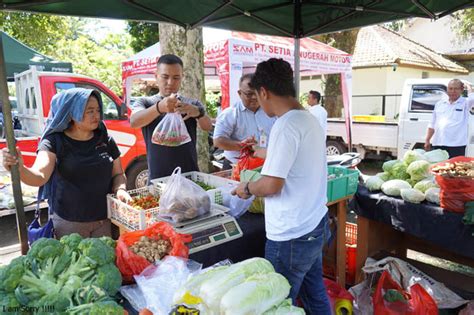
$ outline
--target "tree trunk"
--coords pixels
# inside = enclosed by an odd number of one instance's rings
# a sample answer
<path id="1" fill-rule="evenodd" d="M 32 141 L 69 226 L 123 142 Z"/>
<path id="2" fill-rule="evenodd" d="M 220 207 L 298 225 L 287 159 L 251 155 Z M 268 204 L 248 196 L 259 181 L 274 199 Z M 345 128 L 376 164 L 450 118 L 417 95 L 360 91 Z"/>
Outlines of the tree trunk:
<path id="1" fill-rule="evenodd" d="M 159 25 L 160 43 L 161 55 L 171 53 L 177 55 L 183 60 L 184 66 L 184 76 L 180 91 L 183 95 L 200 100 L 205 105 L 204 69 L 203 52 L 202 27 L 187 31 L 183 28 L 172 24 L 160 23 Z M 210 169 L 209 149 L 208 138 L 208 133 L 198 128 L 197 139 L 198 164 L 201 171 L 208 173 Z"/>
<path id="2" fill-rule="evenodd" d="M 323 80 L 324 84 L 324 104 L 328 113 L 328 117 L 341 117 L 343 106 L 343 100 L 341 90 L 341 85 L 340 74 L 332 74 L 330 75 L 325 75 Z M 353 54 L 355 47 L 359 30 L 359 29 L 327 34 L 315 37 L 315 39 L 321 41 L 350 54 Z"/>

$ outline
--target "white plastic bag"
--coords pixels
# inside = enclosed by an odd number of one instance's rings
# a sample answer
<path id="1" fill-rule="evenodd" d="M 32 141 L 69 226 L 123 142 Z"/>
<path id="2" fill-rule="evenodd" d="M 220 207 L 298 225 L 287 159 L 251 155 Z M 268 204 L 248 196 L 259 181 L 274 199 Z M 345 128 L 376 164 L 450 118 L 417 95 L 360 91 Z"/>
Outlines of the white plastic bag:
<path id="1" fill-rule="evenodd" d="M 173 297 L 178 290 L 185 284 L 190 274 L 201 269 L 202 265 L 194 261 L 185 259 L 180 257 L 171 256 L 167 256 L 162 260 L 148 267 L 139 275 L 134 277 L 137 284 L 144 296 L 146 303 L 146 307 L 156 315 L 165 315 L 169 314 L 173 305 Z"/>
<path id="2" fill-rule="evenodd" d="M 180 222 L 191 219 L 209 212 L 211 207 L 211 201 L 209 196 L 204 189 L 192 181 L 181 175 L 181 168 L 177 167 L 173 172 L 166 184 L 166 186 L 160 200 L 159 215 L 162 218 L 169 219 L 175 222 Z"/>
<path id="3" fill-rule="evenodd" d="M 232 195 L 231 192 L 238 186 L 231 184 L 224 186 L 218 188 L 221 192 L 223 199 L 223 206 L 230 208 L 229 214 L 234 217 L 238 218 L 244 214 L 250 207 L 256 196 L 252 196 L 246 200 L 241 198 L 236 195 Z"/>
<path id="4" fill-rule="evenodd" d="M 180 113 L 167 113 L 164 117 L 159 123 L 154 130 L 152 136 L 152 142 L 159 145 L 174 147 L 190 142 L 191 140 L 190 136 L 188 132 L 184 121 Z"/>

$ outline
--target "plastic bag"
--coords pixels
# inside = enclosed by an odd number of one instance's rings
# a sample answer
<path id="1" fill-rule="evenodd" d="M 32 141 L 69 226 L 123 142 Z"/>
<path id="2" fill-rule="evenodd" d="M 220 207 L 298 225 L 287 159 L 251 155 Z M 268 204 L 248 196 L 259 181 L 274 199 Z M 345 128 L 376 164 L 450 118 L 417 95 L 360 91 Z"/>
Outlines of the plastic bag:
<path id="1" fill-rule="evenodd" d="M 240 175 L 241 171 L 246 170 L 253 170 L 260 167 L 264 164 L 264 159 L 252 156 L 253 152 L 250 148 L 246 147 L 241 150 L 241 154 L 239 158 L 238 162 L 233 169 L 232 173 L 232 177 L 231 177 L 233 180 L 240 181 Z"/>
<path id="2" fill-rule="evenodd" d="M 185 234 L 180 234 L 176 232 L 171 225 L 165 222 L 158 222 L 144 230 L 129 232 L 122 234 L 117 241 L 116 252 L 116 263 L 121 273 L 123 278 L 126 282 L 130 282 L 133 280 L 133 276 L 139 274 L 147 267 L 152 264 L 148 260 L 141 256 L 137 255 L 128 248 L 137 242 L 143 235 L 153 239 L 159 236 L 170 241 L 171 245 L 171 249 L 168 255 L 173 256 L 177 256 L 187 258 L 189 254 L 189 250 L 185 243 L 191 242 L 193 236 Z"/>
<path id="3" fill-rule="evenodd" d="M 233 217 L 238 218 L 245 213 L 249 209 L 255 198 L 255 196 L 251 196 L 250 198 L 246 199 L 241 198 L 236 195 L 232 195 L 231 192 L 238 186 L 230 184 L 231 185 L 223 186 L 218 188 L 221 192 L 223 199 L 223 206 L 230 208 L 229 214 Z"/>
<path id="4" fill-rule="evenodd" d="M 438 308 L 435 301 L 433 299 L 420 284 L 415 284 L 409 288 L 410 293 L 405 292 L 400 285 L 395 281 L 393 279 L 388 271 L 384 271 L 378 282 L 373 298 L 374 312 L 375 315 L 438 315 Z"/>
<path id="5" fill-rule="evenodd" d="M 334 281 L 326 278 L 323 279 L 327 294 L 328 295 L 331 307 L 331 314 L 352 314 L 352 306 L 353 296 L 344 288 Z"/>
<path id="6" fill-rule="evenodd" d="M 455 177 L 445 176 L 437 174 L 435 177 L 436 181 L 442 190 L 447 192 L 470 193 L 474 192 L 474 179 L 467 177 Z M 474 158 L 464 157 L 456 157 L 434 165 L 433 164 L 432 168 L 450 163 L 459 162 L 470 162 L 474 161 Z"/>
<path id="7" fill-rule="evenodd" d="M 209 212 L 211 207 L 211 201 L 209 196 L 204 189 L 192 181 L 181 175 L 181 168 L 177 167 L 173 172 L 166 184 L 164 191 L 160 199 L 160 205 L 159 216 L 163 218 L 172 220 L 174 222 L 180 222 L 191 219 Z"/>
<path id="8" fill-rule="evenodd" d="M 190 142 L 191 138 L 188 132 L 184 121 L 180 113 L 167 113 L 155 128 L 152 135 L 152 142 L 159 145 L 174 147 Z"/>
<path id="9" fill-rule="evenodd" d="M 441 189 L 440 194 L 440 205 L 443 209 L 454 212 L 464 213 L 465 209 L 465 204 L 470 201 L 474 201 L 474 191 L 466 192 L 452 192 Z"/>
<path id="10" fill-rule="evenodd" d="M 134 277 L 138 286 L 143 293 L 146 303 L 147 308 L 157 315 L 166 315 L 170 313 L 173 305 L 173 297 L 178 290 L 184 285 L 191 274 L 200 270 L 202 265 L 194 261 L 177 257 L 167 256 L 166 258 L 148 267 L 139 275 Z"/>
<path id="11" fill-rule="evenodd" d="M 374 259 L 368 258 L 363 269 L 364 273 L 366 273 L 368 279 L 372 279 L 374 274 L 387 270 L 393 279 L 398 283 L 406 290 L 415 284 L 421 285 L 429 294 L 433 298 L 440 309 L 447 309 L 456 308 L 466 303 L 466 301 L 448 288 L 442 283 L 435 280 L 420 270 L 408 263 L 400 259 L 392 257 L 387 257 L 376 262 Z"/>

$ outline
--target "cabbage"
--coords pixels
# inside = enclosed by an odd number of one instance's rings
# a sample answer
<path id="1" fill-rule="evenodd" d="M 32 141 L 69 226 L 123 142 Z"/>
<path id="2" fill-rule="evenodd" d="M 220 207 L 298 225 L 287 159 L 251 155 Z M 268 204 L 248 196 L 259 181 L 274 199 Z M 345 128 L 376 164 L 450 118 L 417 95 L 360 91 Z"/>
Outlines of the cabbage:
<path id="1" fill-rule="evenodd" d="M 391 176 L 392 174 L 391 178 L 405 180 L 410 178 L 410 176 L 411 175 L 407 174 L 407 167 L 403 162 L 399 162 L 394 164 L 390 172 Z"/>
<path id="2" fill-rule="evenodd" d="M 433 187 L 426 190 L 425 195 L 426 200 L 432 203 L 434 203 L 438 205 L 440 204 L 440 188 L 435 188 Z"/>
<path id="3" fill-rule="evenodd" d="M 291 299 L 286 299 L 278 305 L 274 306 L 270 310 L 266 311 L 263 315 L 305 315 L 305 313 L 304 309 L 297 307 L 292 305 L 292 303 Z"/>
<path id="4" fill-rule="evenodd" d="M 199 297 L 204 301 L 211 310 L 218 314 L 220 313 L 219 306 L 222 298 L 230 289 L 235 287 L 244 282 L 249 277 L 252 275 L 265 273 L 276 272 L 275 271 L 271 263 L 267 260 L 263 258 L 255 257 L 232 265 L 223 272 L 216 273 L 215 275 L 202 284 Z"/>
<path id="5" fill-rule="evenodd" d="M 390 180 L 384 183 L 383 183 L 381 188 L 383 192 L 387 195 L 392 196 L 400 196 L 400 190 L 403 189 L 410 189 L 411 185 L 407 182 L 402 180 L 396 179 L 392 180 Z"/>
<path id="6" fill-rule="evenodd" d="M 283 276 L 275 272 L 263 274 L 257 274 L 246 279 L 245 282 L 231 288 L 223 296 L 220 303 L 220 314 L 231 315 L 261 314 L 270 309 L 275 305 L 279 304 L 288 296 L 291 287 L 287 279 Z"/>
<path id="7" fill-rule="evenodd" d="M 389 180 L 391 175 L 389 174 L 391 173 L 385 172 L 381 172 L 379 173 L 378 173 L 374 176 L 380 177 L 383 181 L 387 181 Z"/>
<path id="8" fill-rule="evenodd" d="M 427 161 L 431 163 L 436 163 L 444 161 L 449 159 L 449 155 L 447 151 L 439 149 L 435 149 L 437 150 L 430 151 L 425 153 L 424 156 Z"/>
<path id="9" fill-rule="evenodd" d="M 422 155 L 423 155 L 427 152 L 425 150 L 420 148 L 417 148 L 412 150 Z"/>
<path id="10" fill-rule="evenodd" d="M 416 151 L 412 150 L 409 150 L 404 154 L 403 161 L 407 166 L 411 164 L 413 162 L 419 160 L 424 160 L 424 156 Z"/>
<path id="11" fill-rule="evenodd" d="M 401 189 L 400 192 L 402 199 L 405 201 L 413 203 L 420 203 L 425 200 L 425 194 L 416 189 L 411 188 L 409 189 Z"/>
<path id="12" fill-rule="evenodd" d="M 174 295 L 173 299 L 173 303 L 176 304 L 188 303 L 190 302 L 183 300 L 187 297 L 198 297 L 200 294 L 200 290 L 203 283 L 208 280 L 217 275 L 218 277 L 224 273 L 227 268 L 231 267 L 228 265 L 225 265 L 211 268 L 199 274 L 195 274 L 191 276 L 185 284 L 185 285 L 180 288 Z"/>
<path id="13" fill-rule="evenodd" d="M 384 182 L 380 177 L 376 176 L 371 176 L 366 180 L 365 185 L 368 189 L 369 191 L 373 191 L 380 190 L 382 185 Z"/>
<path id="14" fill-rule="evenodd" d="M 427 179 L 425 179 L 415 184 L 413 188 L 419 190 L 420 192 L 425 193 L 427 189 L 434 187 L 438 187 L 438 185 L 431 180 Z"/>
<path id="15" fill-rule="evenodd" d="M 388 161 L 383 164 L 382 168 L 384 172 L 388 172 L 389 173 L 391 172 L 392 168 L 396 163 L 401 162 L 398 160 L 390 160 L 392 161 Z"/>
<path id="16" fill-rule="evenodd" d="M 418 160 L 420 161 L 415 161 L 410 164 L 407 169 L 407 173 L 411 176 L 411 179 L 416 180 L 421 180 L 429 176 L 430 174 L 429 170 L 430 164 L 428 161 L 422 160 Z"/>
<path id="17" fill-rule="evenodd" d="M 416 180 L 408 179 L 405 181 L 408 182 L 411 186 L 412 187 L 413 187 L 420 181 Z"/>

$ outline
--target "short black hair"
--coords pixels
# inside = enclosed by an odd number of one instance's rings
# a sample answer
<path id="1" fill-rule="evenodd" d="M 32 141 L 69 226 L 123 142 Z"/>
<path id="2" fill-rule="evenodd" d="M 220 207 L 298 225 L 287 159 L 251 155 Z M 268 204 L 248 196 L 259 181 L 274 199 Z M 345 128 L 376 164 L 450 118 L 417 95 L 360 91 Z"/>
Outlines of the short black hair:
<path id="1" fill-rule="evenodd" d="M 254 74 L 252 73 L 249 73 L 242 75 L 239 81 L 239 88 L 240 86 L 243 82 L 243 81 L 248 80 L 250 80 L 251 81 Z"/>
<path id="2" fill-rule="evenodd" d="M 312 90 L 308 92 L 310 93 L 308 94 L 310 94 L 315 98 L 316 98 L 319 103 L 321 99 L 321 95 L 320 92 Z"/>
<path id="3" fill-rule="evenodd" d="M 289 63 L 281 59 L 271 58 L 266 61 L 260 62 L 257 66 L 256 70 L 250 82 L 250 86 L 258 91 L 262 87 L 279 96 L 289 96 L 296 97 L 296 93 L 293 79 L 293 71 Z"/>
<path id="4" fill-rule="evenodd" d="M 173 54 L 166 54 L 161 56 L 160 56 L 159 60 L 158 58 L 157 66 L 161 64 L 166 64 L 171 65 L 178 64 L 182 66 L 180 67 L 184 67 L 182 59 L 177 56 Z"/>

